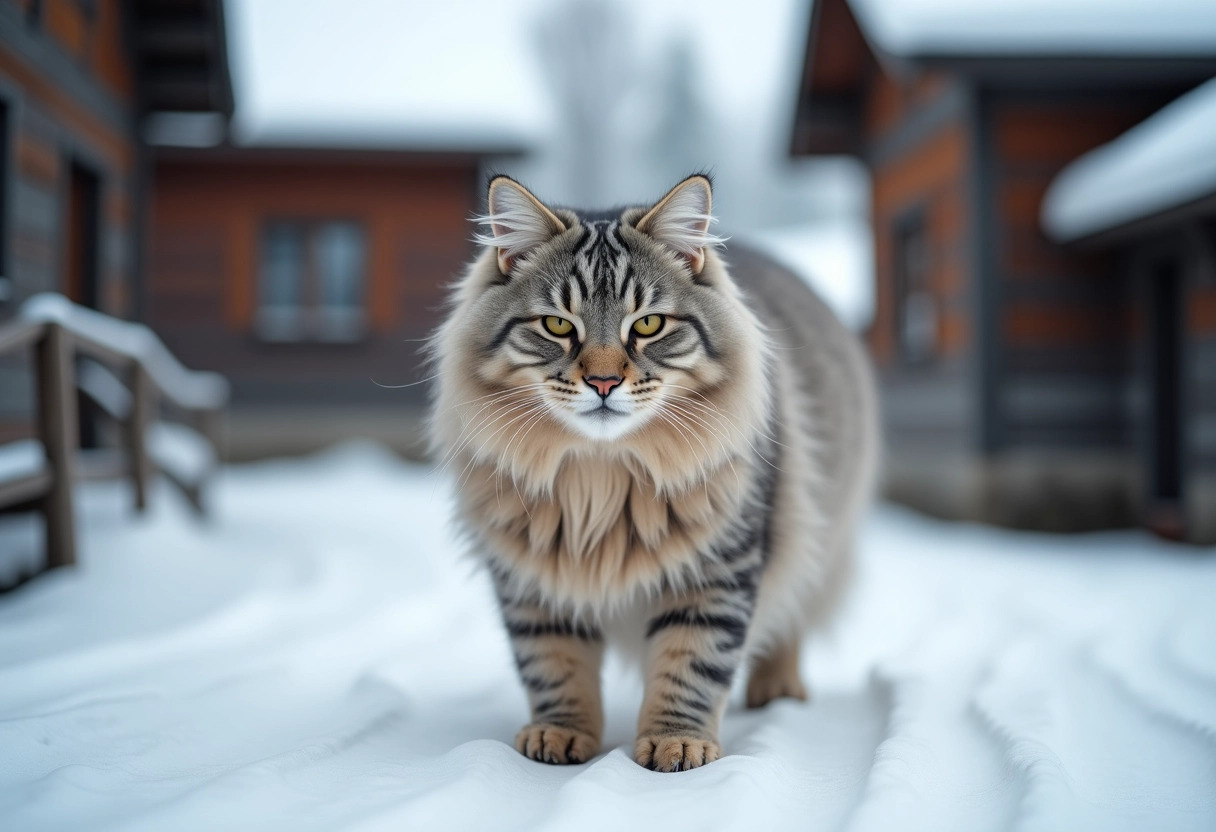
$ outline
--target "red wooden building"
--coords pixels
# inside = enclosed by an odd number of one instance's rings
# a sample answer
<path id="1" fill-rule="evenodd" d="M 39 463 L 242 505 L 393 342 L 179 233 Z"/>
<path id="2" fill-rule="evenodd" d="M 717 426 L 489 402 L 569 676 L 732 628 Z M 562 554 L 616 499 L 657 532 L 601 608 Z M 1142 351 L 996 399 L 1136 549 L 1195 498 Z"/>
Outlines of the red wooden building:
<path id="1" fill-rule="evenodd" d="M 888 490 L 896 498 L 937 514 L 1054 529 L 1095 528 L 1143 520 L 1168 533 L 1197 539 L 1216 535 L 1200 518 L 1216 512 L 1211 490 L 1204 486 L 1216 469 L 1216 446 L 1207 430 L 1187 434 L 1205 438 L 1184 484 L 1162 491 L 1156 486 L 1176 449 L 1149 427 L 1170 404 L 1155 392 L 1148 353 L 1178 334 L 1180 318 L 1154 318 L 1145 305 L 1150 277 L 1126 274 L 1117 249 L 1056 243 L 1040 229 L 1040 205 L 1055 176 L 1077 157 L 1115 138 L 1216 73 L 1216 14 L 1182 15 L 1146 3 L 1140 24 L 1124 8 L 1108 20 L 1078 19 L 1061 0 L 1059 15 L 1018 16 L 1018 4 L 959 4 L 958 15 L 883 13 L 881 2 L 817 0 L 811 20 L 792 141 L 794 155 L 845 154 L 863 159 L 872 176 L 872 215 L 876 252 L 876 316 L 868 337 L 882 376 L 889 445 Z M 1183 371 L 1180 384 L 1198 400 L 1191 375 Z"/>

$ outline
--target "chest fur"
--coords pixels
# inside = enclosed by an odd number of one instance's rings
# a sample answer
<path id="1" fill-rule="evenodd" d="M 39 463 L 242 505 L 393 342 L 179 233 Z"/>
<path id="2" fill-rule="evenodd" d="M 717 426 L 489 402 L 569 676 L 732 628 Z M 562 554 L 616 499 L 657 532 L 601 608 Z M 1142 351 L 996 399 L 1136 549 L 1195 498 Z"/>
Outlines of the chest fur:
<path id="1" fill-rule="evenodd" d="M 582 606 L 616 604 L 665 582 L 678 583 L 698 574 L 700 555 L 738 515 L 745 491 L 745 480 L 728 469 L 679 494 L 660 494 L 646 477 L 621 463 L 573 459 L 562 466 L 549 495 L 527 498 L 513 482 L 489 468 L 473 472 L 462 494 L 466 516 L 484 540 L 497 572 L 521 590 L 536 590 L 556 601 Z"/>

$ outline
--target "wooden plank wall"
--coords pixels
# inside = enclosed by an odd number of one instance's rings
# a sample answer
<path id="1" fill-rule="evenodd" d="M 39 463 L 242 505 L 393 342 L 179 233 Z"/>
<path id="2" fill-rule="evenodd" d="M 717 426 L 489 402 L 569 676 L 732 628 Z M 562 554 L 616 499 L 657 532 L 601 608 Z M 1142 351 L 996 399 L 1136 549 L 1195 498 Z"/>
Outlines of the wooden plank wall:
<path id="1" fill-rule="evenodd" d="M 1040 227 L 1040 205 L 1050 183 L 1064 166 L 1092 148 L 1111 140 L 1153 112 L 1161 102 L 1123 101 L 1107 96 L 1063 97 L 1046 95 L 993 97 L 987 110 L 992 146 L 990 180 L 996 210 L 993 288 L 1000 336 L 993 371 L 1000 374 L 994 427 L 999 448 L 1064 447 L 1074 450 L 1126 447 L 1132 441 L 1130 367 L 1136 326 L 1130 282 L 1111 255 L 1068 252 L 1046 238 Z"/>
<path id="2" fill-rule="evenodd" d="M 133 262 L 133 173 L 135 158 L 132 67 L 124 41 L 121 0 L 98 0 L 94 17 L 84 13 L 82 5 L 71 0 L 44 0 L 41 24 L 27 23 L 22 38 L 54 46 L 56 59 L 86 70 L 67 85 L 50 68 L 31 64 L 27 53 L 0 41 L 0 90 L 13 125 L 10 167 L 11 193 L 7 275 L 15 281 L 18 297 L 61 286 L 63 263 L 62 238 L 70 161 L 77 159 L 99 175 L 102 186 L 100 296 L 104 311 L 121 315 L 130 311 L 130 273 Z M 9 18 L 25 14 L 21 0 L 0 0 L 0 13 Z"/>
<path id="3" fill-rule="evenodd" d="M 234 405 L 267 403 L 416 404 L 425 392 L 424 386 L 386 391 L 371 382 L 402 385 L 421 378 L 420 344 L 438 321 L 444 285 L 456 275 L 472 253 L 470 216 L 475 212 L 476 162 L 431 165 L 425 161 L 391 164 L 329 163 L 322 165 L 277 164 L 268 159 L 264 164 L 158 162 L 155 167 L 149 278 L 149 322 L 187 366 L 223 372 L 234 384 Z M 272 220 L 353 220 L 363 224 L 368 240 L 367 311 L 371 332 L 357 344 L 263 343 L 254 332 L 261 229 Z"/>
<path id="4" fill-rule="evenodd" d="M 1193 470 L 1216 478 L 1216 219 L 1199 229 L 1200 237 L 1192 248 L 1194 255 L 1185 301 L 1187 334 L 1186 349 L 1188 393 L 1189 437 L 1192 454 L 1191 463 Z"/>
<path id="5" fill-rule="evenodd" d="M 970 441 L 975 409 L 968 375 L 973 345 L 969 308 L 969 269 L 971 222 L 968 173 L 973 149 L 964 113 L 942 109 L 944 116 L 934 124 L 911 127 L 917 112 L 930 111 L 956 92 L 941 76 L 925 75 L 903 86 L 880 72 L 870 87 L 866 111 L 866 130 L 871 146 L 883 150 L 872 157 L 872 205 L 877 274 L 875 318 L 868 340 L 882 375 L 888 433 L 894 452 L 903 449 L 964 448 Z M 923 212 L 928 228 L 930 288 L 937 302 L 937 351 L 934 361 L 914 367 L 900 367 L 897 351 L 895 238 L 897 225 L 912 212 Z"/>
<path id="6" fill-rule="evenodd" d="M 135 144 L 133 110 L 133 67 L 125 42 L 123 0 L 96 0 L 91 15 L 75 0 L 42 0 L 40 17 L 33 17 L 29 0 L 0 0 L 0 101 L 9 115 L 8 157 L 0 160 L 6 166 L 7 200 L 3 272 L 12 283 L 13 299 L 0 309 L 0 318 L 12 313 L 21 300 L 38 292 L 65 288 L 67 199 L 72 160 L 80 161 L 99 175 L 101 208 L 99 219 L 99 303 L 105 311 L 122 316 L 132 311 L 132 271 L 135 264 L 134 193 Z M 0 367 L 0 441 L 27 433 L 33 389 L 20 363 Z"/>

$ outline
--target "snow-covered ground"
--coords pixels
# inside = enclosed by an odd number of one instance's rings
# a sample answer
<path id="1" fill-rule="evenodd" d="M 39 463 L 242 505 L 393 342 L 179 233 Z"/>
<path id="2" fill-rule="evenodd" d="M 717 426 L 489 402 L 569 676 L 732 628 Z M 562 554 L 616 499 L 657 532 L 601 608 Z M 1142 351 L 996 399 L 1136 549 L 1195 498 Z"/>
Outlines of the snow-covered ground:
<path id="1" fill-rule="evenodd" d="M 559 768 L 529 762 L 508 745 L 527 714 L 485 581 L 460 557 L 446 527 L 448 484 L 371 447 L 348 446 L 311 459 L 229 469 L 219 485 L 213 522 L 197 524 L 170 491 L 159 490 L 150 515 L 136 519 L 118 485 L 84 488 L 81 568 L 46 576 L 0 599 L 0 829 L 367 830 L 749 829 L 956 830 L 1216 830 L 1216 553 L 1167 545 L 1135 532 L 1053 538 L 938 523 L 887 506 L 876 510 L 864 533 L 857 590 L 832 636 L 808 646 L 806 666 L 815 694 L 811 704 L 781 702 L 757 713 L 731 708 L 723 734 L 729 756 L 702 769 L 673 775 L 645 771 L 629 758 L 639 685 L 618 666 L 607 668 L 607 749 L 587 765 Z M 0 524 L 0 551 L 14 556 L 23 528 Z"/>

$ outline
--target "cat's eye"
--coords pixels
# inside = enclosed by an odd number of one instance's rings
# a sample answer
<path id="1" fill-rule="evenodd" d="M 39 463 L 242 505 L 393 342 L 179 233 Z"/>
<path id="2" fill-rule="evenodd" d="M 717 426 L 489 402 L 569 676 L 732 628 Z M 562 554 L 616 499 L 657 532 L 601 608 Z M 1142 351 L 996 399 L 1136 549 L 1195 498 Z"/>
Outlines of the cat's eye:
<path id="1" fill-rule="evenodd" d="M 655 334 L 663 327 L 665 319 L 662 315 L 652 314 L 643 317 L 634 322 L 632 329 L 636 334 L 643 336 L 651 336 Z"/>
<path id="2" fill-rule="evenodd" d="M 542 320 L 543 326 L 550 334 L 560 337 L 565 337 L 571 334 L 574 328 L 573 323 L 567 319 L 556 316 L 545 316 Z"/>

